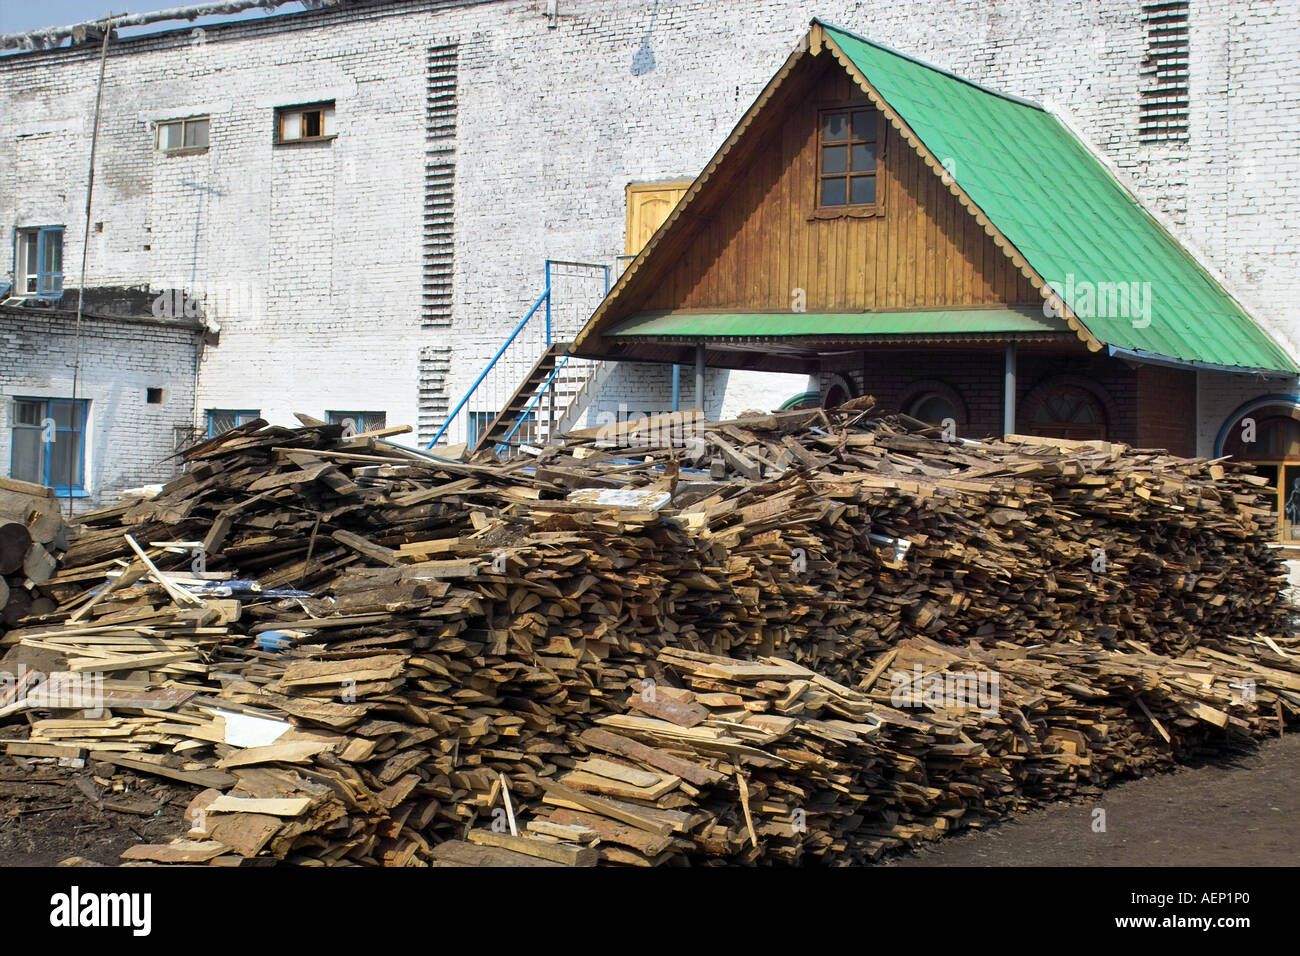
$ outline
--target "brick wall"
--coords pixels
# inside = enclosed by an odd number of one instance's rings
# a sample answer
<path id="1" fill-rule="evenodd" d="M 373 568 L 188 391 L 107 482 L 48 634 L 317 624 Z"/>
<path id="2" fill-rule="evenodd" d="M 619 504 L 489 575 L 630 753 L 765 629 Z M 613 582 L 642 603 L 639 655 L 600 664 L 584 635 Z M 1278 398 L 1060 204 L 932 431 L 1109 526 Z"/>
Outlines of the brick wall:
<path id="1" fill-rule="evenodd" d="M 1191 457 L 1196 455 L 1196 372 L 1147 365 L 1135 368 L 1138 429 L 1136 443 L 1141 447 L 1164 448 L 1174 454 Z"/>
<path id="2" fill-rule="evenodd" d="M 1294 353 L 1300 330 L 1274 303 L 1293 301 L 1300 288 L 1300 254 L 1288 231 L 1300 212 L 1300 155 L 1293 138 L 1300 121 L 1300 33 L 1282 4 L 1255 0 L 1192 4 L 1190 143 L 1182 146 L 1143 145 L 1136 135 L 1144 36 L 1135 1 L 911 0 L 892 4 L 826 0 L 815 9 L 787 0 L 561 0 L 555 27 L 535 0 L 454 4 L 402 0 L 377 7 L 268 17 L 197 32 L 186 29 L 119 42 L 109 60 L 94 219 L 105 224 L 89 243 L 89 281 L 197 289 L 221 327 L 220 343 L 204 355 L 197 406 L 257 408 L 276 423 L 330 408 L 385 410 L 390 422 L 417 424 L 421 392 L 454 402 L 541 290 L 543 256 L 612 264 L 622 247 L 627 183 L 694 177 L 807 28 L 812 13 L 988 85 L 1042 102 L 1063 114 L 1213 267 L 1223 271 L 1234 292 Z M 0 235 L 20 224 L 65 224 L 69 264 L 77 259 L 97 48 L 0 57 Z M 444 142 L 456 164 L 450 327 L 421 327 L 429 48 L 448 39 L 458 43 L 455 134 Z M 339 137 L 326 146 L 285 148 L 270 143 L 274 107 L 328 98 L 337 101 Z M 200 156 L 165 157 L 152 148 L 152 121 L 200 113 L 212 116 L 211 149 Z M 733 372 L 719 410 L 781 401 L 795 390 Z M 446 372 L 420 366 L 421 350 L 450 349 Z M 632 370 L 611 379 L 610 389 L 625 389 L 644 373 Z M 665 391 L 668 371 L 659 369 L 645 387 Z M 574 292 L 574 309 L 589 308 L 588 293 Z"/>
<path id="3" fill-rule="evenodd" d="M 1004 354 L 1000 351 L 945 352 L 900 351 L 874 354 L 835 373 L 849 379 L 856 394 L 872 394 L 883 413 L 905 411 L 920 394 L 947 388 L 959 395 L 965 414 L 957 424 L 958 436 L 979 439 L 1003 434 Z M 1105 411 L 1110 438 L 1130 444 L 1139 444 L 1136 374 L 1120 361 L 1104 357 L 1060 356 L 1037 353 L 1022 348 L 1017 357 L 1017 430 L 1031 431 L 1026 418 L 1035 390 L 1059 384 L 1081 386 L 1094 395 Z M 824 391 L 833 379 L 831 373 L 818 376 L 819 385 Z"/>
<path id="4" fill-rule="evenodd" d="M 1217 454 L 1216 439 L 1224 426 L 1234 421 L 1237 412 L 1247 403 L 1266 397 L 1274 397 L 1283 403 L 1300 404 L 1300 383 L 1293 377 L 1279 377 L 1245 376 L 1214 371 L 1202 371 L 1197 373 L 1198 381 L 1197 405 L 1198 409 L 1197 454 L 1208 457 Z"/>
<path id="5" fill-rule="evenodd" d="M 92 497 L 75 501 L 77 511 L 112 501 L 114 491 L 168 480 L 179 471 L 176 462 L 165 460 L 174 452 L 175 428 L 189 425 L 194 416 L 194 385 L 199 336 L 193 329 L 83 317 L 76 397 L 90 400 L 86 444 L 86 484 Z M 12 430 L 10 402 L 14 398 L 71 398 L 76 349 L 75 320 L 66 316 L 19 316 L 8 310 L 0 312 L 0 469 L 0 473 L 9 475 Z M 162 401 L 156 405 L 146 402 L 148 388 L 162 388 Z"/>

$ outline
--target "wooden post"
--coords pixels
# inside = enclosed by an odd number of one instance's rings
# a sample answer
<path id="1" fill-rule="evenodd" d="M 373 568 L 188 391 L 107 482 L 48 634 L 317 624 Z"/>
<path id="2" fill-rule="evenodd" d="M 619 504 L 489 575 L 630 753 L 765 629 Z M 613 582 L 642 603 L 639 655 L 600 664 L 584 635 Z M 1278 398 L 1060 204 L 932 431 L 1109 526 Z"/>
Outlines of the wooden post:
<path id="1" fill-rule="evenodd" d="M 696 346 L 695 359 L 695 381 L 696 405 L 704 410 L 704 416 L 709 417 L 704 396 L 705 368 L 705 347 L 702 342 Z"/>

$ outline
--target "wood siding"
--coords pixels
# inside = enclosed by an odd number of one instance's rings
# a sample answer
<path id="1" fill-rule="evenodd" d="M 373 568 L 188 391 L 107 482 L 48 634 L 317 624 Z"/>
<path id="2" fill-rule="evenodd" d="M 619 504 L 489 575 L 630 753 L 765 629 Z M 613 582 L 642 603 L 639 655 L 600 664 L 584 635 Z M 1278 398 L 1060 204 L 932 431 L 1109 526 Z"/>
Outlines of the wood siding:
<path id="1" fill-rule="evenodd" d="M 869 218 L 815 219 L 818 109 L 866 99 L 829 55 L 805 59 L 790 77 L 779 108 L 766 110 L 727 157 L 678 239 L 679 256 L 659 259 L 674 263 L 661 275 L 638 277 L 637 310 L 791 311 L 795 288 L 805 290 L 807 311 L 864 311 L 948 306 L 1038 303 L 1043 300 L 915 152 L 882 120 L 886 133 L 878 174 L 880 215 Z"/>

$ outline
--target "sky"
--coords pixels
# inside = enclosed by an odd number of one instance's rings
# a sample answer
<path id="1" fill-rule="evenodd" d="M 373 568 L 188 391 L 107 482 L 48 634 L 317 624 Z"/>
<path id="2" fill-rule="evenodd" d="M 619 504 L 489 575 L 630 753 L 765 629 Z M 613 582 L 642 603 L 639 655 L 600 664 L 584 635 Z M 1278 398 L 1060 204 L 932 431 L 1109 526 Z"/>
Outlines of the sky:
<path id="1" fill-rule="evenodd" d="M 65 25 L 100 18 L 107 14 L 138 13 L 194 4 L 201 0 L 0 0 L 0 34 L 22 32 L 43 27 Z M 205 17 L 192 21 L 170 21 L 124 30 L 121 35 L 131 35 L 270 15 L 274 12 L 254 9 L 235 16 Z M 290 3 L 278 8 L 278 12 L 298 12 L 301 8 L 298 3 Z"/>

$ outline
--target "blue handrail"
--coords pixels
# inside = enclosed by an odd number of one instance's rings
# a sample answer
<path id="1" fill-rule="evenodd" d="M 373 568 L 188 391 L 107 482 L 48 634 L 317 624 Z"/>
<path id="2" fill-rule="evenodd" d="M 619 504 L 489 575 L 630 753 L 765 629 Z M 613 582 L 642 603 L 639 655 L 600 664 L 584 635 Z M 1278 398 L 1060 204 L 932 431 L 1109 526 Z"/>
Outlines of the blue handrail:
<path id="1" fill-rule="evenodd" d="M 603 269 L 604 293 L 608 295 L 610 284 L 610 266 L 601 264 L 545 259 L 544 264 L 545 285 L 543 292 L 494 355 L 425 447 L 431 450 L 445 434 L 485 379 L 541 306 L 545 303 L 545 315 L 544 348 L 549 349 L 552 344 L 552 265 Z M 534 400 L 552 383 L 565 362 L 560 362 Z M 507 435 L 506 440 L 513 435 L 524 420 L 522 416 Z M 531 401 L 524 411 L 524 417 L 532 406 Z"/>
<path id="2" fill-rule="evenodd" d="M 533 396 L 520 413 L 519 417 L 509 431 L 495 446 L 498 453 L 505 448 L 518 429 L 526 422 L 533 407 L 546 392 L 570 358 L 566 353 L 557 364 L 555 368 L 541 385 Z"/>
<path id="3" fill-rule="evenodd" d="M 456 416 L 468 402 L 479 385 L 492 369 L 501 356 L 525 327 L 542 303 L 546 301 L 549 309 L 550 288 L 548 271 L 547 284 L 545 290 L 486 366 L 460 401 L 448 416 L 445 422 L 426 446 L 430 450 L 448 429 Z"/>

